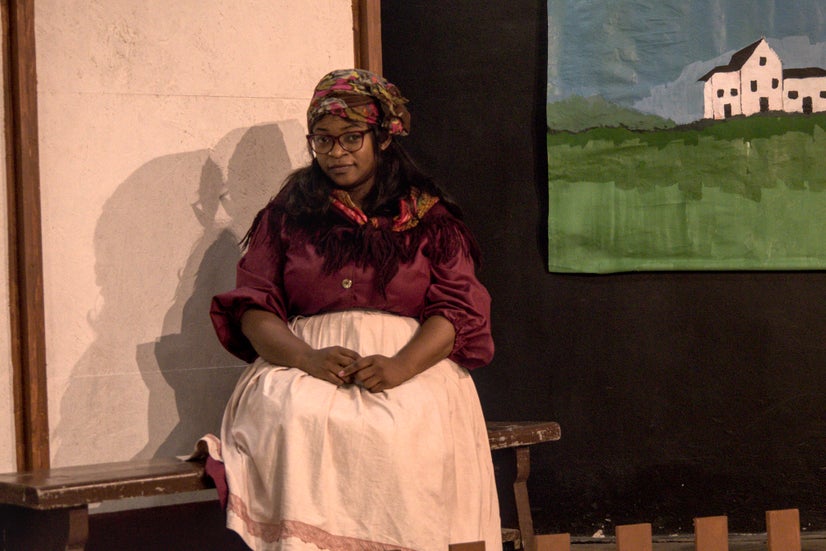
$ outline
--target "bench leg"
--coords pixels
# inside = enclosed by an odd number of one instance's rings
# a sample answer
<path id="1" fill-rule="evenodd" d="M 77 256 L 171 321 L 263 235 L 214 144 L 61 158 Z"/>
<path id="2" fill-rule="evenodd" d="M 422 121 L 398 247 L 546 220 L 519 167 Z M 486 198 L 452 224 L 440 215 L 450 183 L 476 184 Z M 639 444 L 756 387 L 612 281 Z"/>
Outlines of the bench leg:
<path id="1" fill-rule="evenodd" d="M 0 541 L 8 547 L 2 547 L 9 550 L 26 549 L 49 551 L 83 551 L 88 538 L 88 507 L 84 505 L 71 508 L 45 511 L 9 506 L 0 508 L 2 535 Z"/>
<path id="2" fill-rule="evenodd" d="M 530 451 L 528 446 L 519 446 L 515 448 L 516 460 L 516 479 L 513 485 L 518 521 L 523 549 L 530 551 L 535 551 L 535 540 L 531 513 L 528 492 L 526 483 L 530 473 Z"/>
<path id="3" fill-rule="evenodd" d="M 89 535 L 89 530 L 88 507 L 84 506 L 70 509 L 65 512 L 68 517 L 68 529 L 66 551 L 83 551 Z"/>

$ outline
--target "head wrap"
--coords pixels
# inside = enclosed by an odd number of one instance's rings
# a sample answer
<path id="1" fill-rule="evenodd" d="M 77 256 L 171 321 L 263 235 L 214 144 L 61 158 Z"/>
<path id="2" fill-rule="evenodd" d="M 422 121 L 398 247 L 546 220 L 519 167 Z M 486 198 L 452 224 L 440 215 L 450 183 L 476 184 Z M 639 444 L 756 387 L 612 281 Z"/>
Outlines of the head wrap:
<path id="1" fill-rule="evenodd" d="M 379 124 L 392 135 L 408 135 L 410 126 L 410 115 L 404 104 L 409 101 L 401 95 L 397 87 L 377 74 L 361 69 L 347 69 L 334 71 L 324 76 L 316 87 L 307 112 L 308 130 L 312 131 L 313 125 L 324 116 L 333 115 L 355 121 L 373 125 Z"/>

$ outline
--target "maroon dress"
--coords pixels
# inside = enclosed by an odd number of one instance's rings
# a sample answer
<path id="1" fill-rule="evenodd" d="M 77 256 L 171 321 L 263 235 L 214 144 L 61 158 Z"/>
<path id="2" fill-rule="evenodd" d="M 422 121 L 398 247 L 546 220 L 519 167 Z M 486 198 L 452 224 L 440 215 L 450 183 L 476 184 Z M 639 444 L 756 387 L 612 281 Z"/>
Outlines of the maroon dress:
<path id="1" fill-rule="evenodd" d="M 240 318 L 247 309 L 256 308 L 273 312 L 286 321 L 297 315 L 308 316 L 326 312 L 356 309 L 378 310 L 416 319 L 421 322 L 433 315 L 441 315 L 452 323 L 456 333 L 455 344 L 449 358 L 467 369 L 478 368 L 490 362 L 494 349 L 490 328 L 490 296 L 476 277 L 468 239 L 472 239 L 464 224 L 451 215 L 441 204 L 436 204 L 425 215 L 421 222 L 408 232 L 393 232 L 389 227 L 364 229 L 334 212 L 329 215 L 341 219 L 335 228 L 342 242 L 383 238 L 417 240 L 410 262 L 398 263 L 398 271 L 381 292 L 374 283 L 377 270 L 358 258 L 349 258 L 331 274 L 322 269 L 324 261 L 309 235 L 304 235 L 278 220 L 272 225 L 271 217 L 284 217 L 277 209 L 264 210 L 246 253 L 237 266 L 237 289 L 214 297 L 211 316 L 220 341 L 231 353 L 248 362 L 254 361 L 257 355 L 240 329 Z M 449 242 L 454 254 L 448 255 L 432 249 Z M 278 227 L 278 236 L 269 237 L 273 227 Z"/>

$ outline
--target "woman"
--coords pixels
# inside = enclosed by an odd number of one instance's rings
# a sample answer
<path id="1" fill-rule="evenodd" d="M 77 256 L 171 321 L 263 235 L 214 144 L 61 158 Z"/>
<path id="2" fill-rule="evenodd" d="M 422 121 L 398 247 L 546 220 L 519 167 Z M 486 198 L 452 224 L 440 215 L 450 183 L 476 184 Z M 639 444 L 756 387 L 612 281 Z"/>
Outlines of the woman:
<path id="1" fill-rule="evenodd" d="M 243 374 L 225 411 L 220 445 L 213 437 L 211 455 L 224 462 L 229 490 L 228 524 L 254 549 L 446 550 L 450 543 L 485 540 L 488 549 L 501 549 L 498 507 L 485 425 L 475 388 L 467 370 L 487 364 L 494 354 L 489 324 L 490 297 L 473 272 L 479 252 L 474 240 L 438 187 L 417 170 L 394 138 L 409 131 L 410 117 L 398 88 L 377 75 L 363 70 L 340 70 L 326 75 L 318 84 L 308 110 L 308 143 L 314 158 L 311 165 L 293 172 L 278 195 L 258 214 L 244 241 L 246 251 L 237 268 L 237 289 L 214 298 L 211 314 L 219 339 L 230 352 L 252 364 Z"/>

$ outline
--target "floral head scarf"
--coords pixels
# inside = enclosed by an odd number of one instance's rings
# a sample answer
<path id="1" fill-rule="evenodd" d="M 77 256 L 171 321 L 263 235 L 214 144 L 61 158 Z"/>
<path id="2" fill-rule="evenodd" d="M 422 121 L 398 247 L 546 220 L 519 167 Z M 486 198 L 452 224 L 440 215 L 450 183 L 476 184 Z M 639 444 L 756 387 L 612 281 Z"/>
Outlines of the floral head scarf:
<path id="1" fill-rule="evenodd" d="M 377 74 L 361 69 L 335 70 L 324 76 L 316 87 L 307 112 L 308 128 L 311 132 L 314 124 L 323 117 L 330 114 L 355 121 L 375 125 L 382 121 L 382 127 L 392 135 L 408 135 L 410 126 L 410 115 L 404 104 L 409 101 L 402 97 L 397 87 Z"/>

